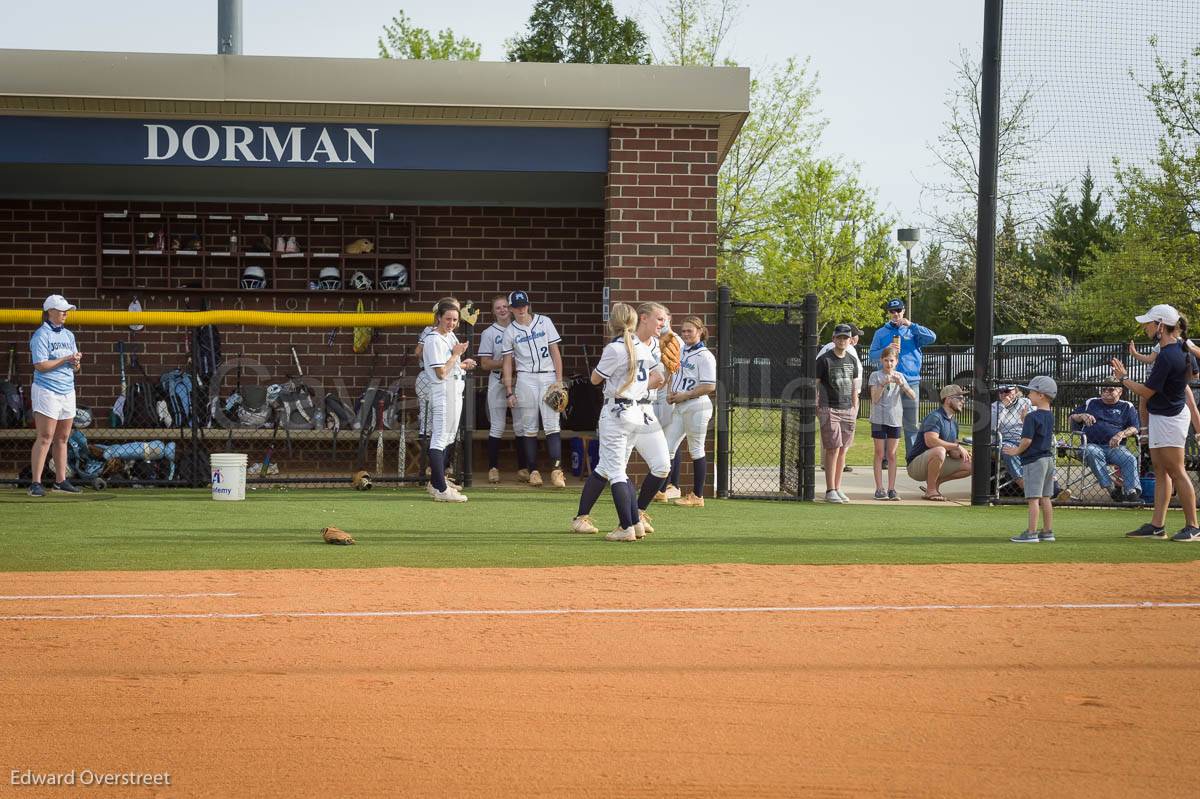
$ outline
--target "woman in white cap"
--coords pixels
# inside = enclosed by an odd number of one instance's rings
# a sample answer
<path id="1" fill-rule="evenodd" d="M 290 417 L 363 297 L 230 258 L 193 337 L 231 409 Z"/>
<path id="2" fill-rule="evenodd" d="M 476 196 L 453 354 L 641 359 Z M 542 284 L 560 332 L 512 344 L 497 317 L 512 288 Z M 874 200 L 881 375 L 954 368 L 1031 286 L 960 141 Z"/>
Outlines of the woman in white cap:
<path id="1" fill-rule="evenodd" d="M 31 390 L 31 402 L 37 433 L 32 450 L 30 496 L 40 497 L 45 494 L 41 482 L 47 454 L 52 451 L 57 479 L 52 491 L 78 494 L 82 491 L 69 482 L 67 446 L 76 411 L 74 374 L 80 370 L 82 355 L 78 350 L 75 338 L 65 325 L 68 312 L 76 308 L 62 296 L 56 294 L 47 297 L 43 304 L 43 322 L 30 339 L 30 348 L 34 375 Z"/>
<path id="2" fill-rule="evenodd" d="M 1185 526 L 1171 538 L 1175 541 L 1200 541 L 1200 530 L 1197 526 L 1196 495 L 1185 466 L 1184 450 L 1190 423 L 1200 432 L 1200 416 L 1188 384 L 1196 369 L 1196 362 L 1187 349 L 1187 320 L 1171 305 L 1156 305 L 1145 314 L 1136 317 L 1147 335 L 1157 341 L 1160 349 L 1144 385 L 1129 379 L 1124 362 L 1114 357 L 1111 362 L 1115 376 L 1125 388 L 1144 399 L 1148 418 L 1148 445 L 1156 479 L 1154 511 L 1151 522 L 1126 534 L 1132 538 L 1166 538 L 1165 525 L 1166 515 L 1173 491 L 1177 491 L 1185 518 Z"/>

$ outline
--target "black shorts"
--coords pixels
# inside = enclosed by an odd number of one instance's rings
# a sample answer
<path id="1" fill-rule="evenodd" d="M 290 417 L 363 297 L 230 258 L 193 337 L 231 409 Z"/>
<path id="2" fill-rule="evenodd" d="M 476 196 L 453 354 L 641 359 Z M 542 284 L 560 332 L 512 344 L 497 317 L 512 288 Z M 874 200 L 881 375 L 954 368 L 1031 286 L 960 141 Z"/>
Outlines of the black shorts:
<path id="1" fill-rule="evenodd" d="M 898 426 L 880 425 L 871 423 L 871 438 L 883 440 L 901 438 L 901 428 Z"/>

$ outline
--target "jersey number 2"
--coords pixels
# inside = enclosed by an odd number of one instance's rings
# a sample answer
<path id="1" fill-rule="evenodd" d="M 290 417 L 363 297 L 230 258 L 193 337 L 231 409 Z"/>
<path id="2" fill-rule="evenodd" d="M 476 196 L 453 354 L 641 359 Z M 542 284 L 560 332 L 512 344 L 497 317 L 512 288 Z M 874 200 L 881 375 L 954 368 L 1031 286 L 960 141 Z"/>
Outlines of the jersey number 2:
<path id="1" fill-rule="evenodd" d="M 543 345 L 540 349 L 540 354 L 542 358 L 548 358 L 548 347 Z"/>

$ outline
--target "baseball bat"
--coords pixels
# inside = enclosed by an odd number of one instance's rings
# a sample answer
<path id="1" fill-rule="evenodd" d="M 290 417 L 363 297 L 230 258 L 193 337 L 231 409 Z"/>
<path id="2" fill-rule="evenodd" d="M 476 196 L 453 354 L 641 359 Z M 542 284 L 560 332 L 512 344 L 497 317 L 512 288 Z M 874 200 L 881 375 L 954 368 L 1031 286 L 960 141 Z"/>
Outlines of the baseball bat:
<path id="1" fill-rule="evenodd" d="M 384 450 L 384 400 L 381 395 L 377 401 L 376 412 L 377 442 L 375 460 L 375 473 L 381 476 L 383 472 Z"/>

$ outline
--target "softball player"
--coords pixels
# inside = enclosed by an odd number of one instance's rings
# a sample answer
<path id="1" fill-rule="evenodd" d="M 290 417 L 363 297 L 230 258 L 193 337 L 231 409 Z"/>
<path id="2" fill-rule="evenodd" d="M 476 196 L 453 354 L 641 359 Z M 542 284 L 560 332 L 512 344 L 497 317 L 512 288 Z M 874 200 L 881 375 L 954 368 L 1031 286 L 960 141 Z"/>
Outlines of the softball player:
<path id="1" fill-rule="evenodd" d="M 665 437 L 653 413 L 649 390 L 663 385 L 666 379 L 660 365 L 656 333 L 661 327 L 666 309 L 657 303 L 642 304 L 636 312 L 628 305 L 616 303 L 610 315 L 610 330 L 621 335 L 607 346 L 591 378 L 594 385 L 604 383 L 606 402 L 601 412 L 598 433 L 600 445 L 600 464 L 584 485 L 578 513 L 571 525 L 572 532 L 587 533 L 598 532 L 587 515 L 602 491 L 605 480 L 612 486 L 621 526 L 605 537 L 609 541 L 632 541 L 652 531 L 644 511 L 670 471 Z M 644 481 L 641 492 L 635 492 L 626 471 L 629 456 L 635 447 L 650 467 L 651 473 Z"/>
<path id="2" fill-rule="evenodd" d="M 487 448 L 489 466 L 488 479 L 490 483 L 500 483 L 498 466 L 500 447 L 504 434 L 509 408 L 501 374 L 503 367 L 503 341 L 505 333 L 513 318 L 505 296 L 495 296 L 492 302 L 493 323 L 481 333 L 478 351 L 481 367 L 490 371 L 487 390 L 487 405 L 490 426 Z M 529 474 L 525 461 L 521 430 L 517 423 L 517 413 L 513 410 L 516 448 L 519 468 L 525 471 L 526 480 Z"/>
<path id="3" fill-rule="evenodd" d="M 459 321 L 459 309 L 456 303 L 445 301 L 439 303 L 435 312 L 434 331 L 425 338 L 422 349 L 423 372 L 428 376 L 429 394 L 428 421 L 431 433 L 429 456 L 434 501 L 464 502 L 468 499 L 445 480 L 445 450 L 455 438 L 460 421 L 464 388 L 463 375 L 465 370 L 473 369 L 477 363 L 472 359 L 461 359 L 467 347 L 465 342 L 459 343 L 454 333 Z"/>
<path id="4" fill-rule="evenodd" d="M 422 368 L 414 380 L 414 392 L 418 399 L 418 420 L 417 433 L 420 446 L 428 461 L 428 452 L 431 435 L 429 410 L 430 396 L 430 378 L 423 367 L 423 355 L 426 339 L 436 331 L 436 326 L 427 326 L 418 334 L 416 347 L 414 353 L 418 362 L 422 364 Z M 441 303 L 449 303 L 458 308 L 459 304 L 455 297 L 443 297 L 431 308 L 435 316 Z M 452 463 L 453 443 L 446 454 L 446 464 Z M 427 487 L 431 496 L 434 492 L 433 486 L 430 482 Z M 426 473 L 431 470 L 427 466 Z"/>
<path id="5" fill-rule="evenodd" d="M 682 349 L 680 368 L 672 379 L 666 400 L 673 408 L 671 420 L 665 431 L 668 451 L 675 452 L 685 435 L 693 462 L 694 484 L 692 494 L 677 500 L 676 505 L 704 507 L 703 493 L 707 469 L 705 444 L 708 426 L 713 414 L 713 406 L 709 395 L 715 393 L 717 364 L 714 356 L 706 346 L 707 332 L 701 318 L 689 315 L 683 322 L 680 332 L 685 345 Z M 678 481 L 677 467 L 673 467 L 673 474 Z"/>
<path id="6" fill-rule="evenodd" d="M 665 502 L 681 498 L 681 492 L 677 486 L 680 457 L 676 446 L 669 449 L 672 458 L 671 475 L 666 485 L 654 497 L 655 501 Z M 651 392 L 651 396 L 654 401 L 655 414 L 664 433 L 669 426 L 672 418 L 673 406 L 667 401 L 668 385 L 662 388 Z M 683 340 L 671 327 L 671 315 L 668 309 L 666 313 L 666 323 L 658 335 L 669 334 L 677 340 L 681 353 L 685 347 Z"/>
<path id="7" fill-rule="evenodd" d="M 526 465 L 529 469 L 529 485 L 538 486 L 544 484 L 537 468 L 537 437 L 539 426 L 545 432 L 548 452 L 552 462 L 551 485 L 565 488 L 565 477 L 561 468 L 561 442 L 559 413 L 546 406 L 542 399 L 549 385 L 562 381 L 563 368 L 559 345 L 561 337 L 549 317 L 531 313 L 528 293 L 517 290 L 508 295 L 508 304 L 515 318 L 505 330 L 502 352 L 503 356 L 502 378 L 508 406 L 514 409 L 514 426 L 524 447 Z"/>

